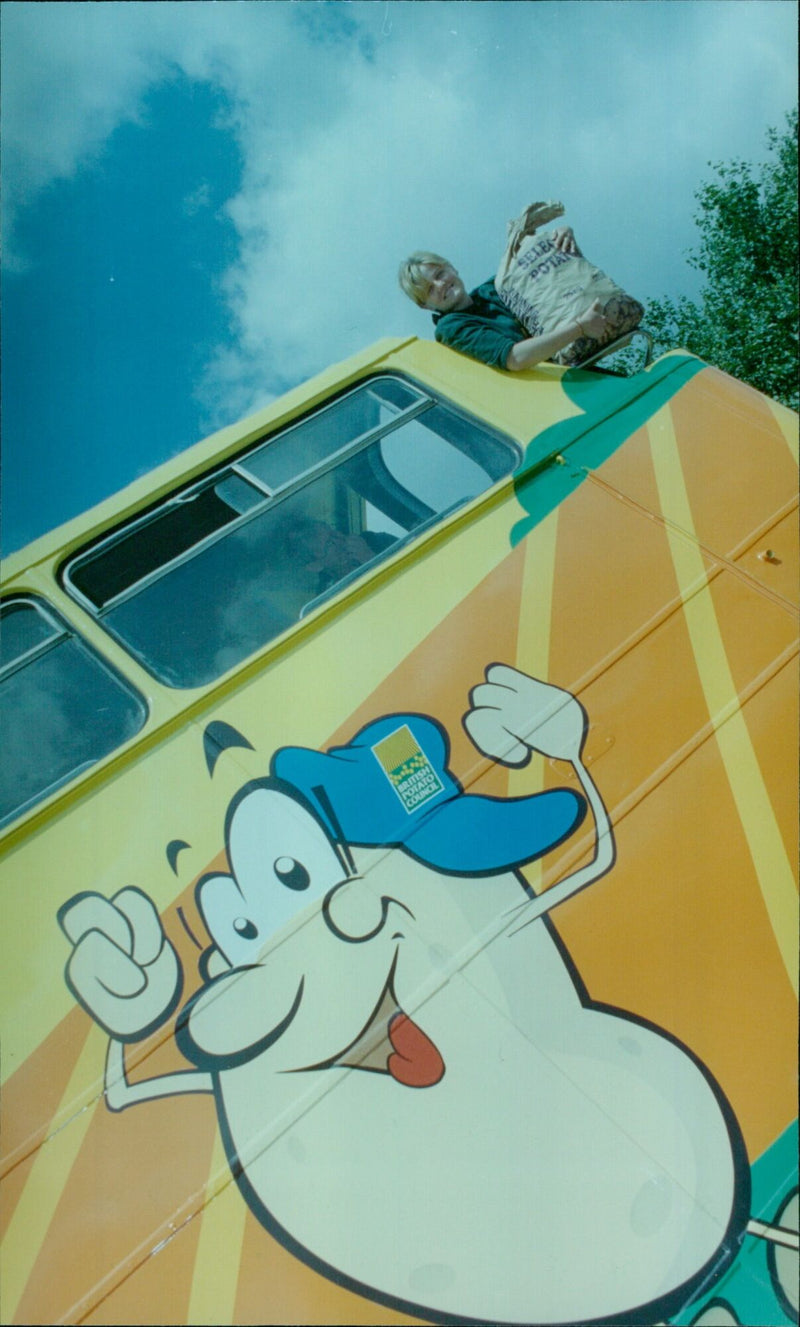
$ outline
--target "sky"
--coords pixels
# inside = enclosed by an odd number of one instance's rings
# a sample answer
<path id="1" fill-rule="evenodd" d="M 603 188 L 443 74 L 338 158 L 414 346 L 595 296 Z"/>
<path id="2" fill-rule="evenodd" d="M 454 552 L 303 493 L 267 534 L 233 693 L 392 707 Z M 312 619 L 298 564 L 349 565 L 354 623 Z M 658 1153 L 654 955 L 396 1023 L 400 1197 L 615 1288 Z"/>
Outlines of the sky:
<path id="1" fill-rule="evenodd" d="M 386 335 L 433 336 L 431 321 L 399 292 L 398 262 L 417 247 L 449 256 L 471 286 L 493 275 L 502 252 L 507 221 L 536 199 L 561 199 L 585 254 L 638 298 L 697 293 L 699 276 L 686 259 L 697 238 L 694 193 L 721 160 L 765 160 L 769 125 L 781 129 L 797 97 L 797 4 L 792 0 L 239 0 L 26 3 L 4 0 L 0 9 L 2 56 L 2 468 L 0 472 L 0 538 L 5 555 L 101 500 L 214 430 L 264 406 L 291 387 Z"/>

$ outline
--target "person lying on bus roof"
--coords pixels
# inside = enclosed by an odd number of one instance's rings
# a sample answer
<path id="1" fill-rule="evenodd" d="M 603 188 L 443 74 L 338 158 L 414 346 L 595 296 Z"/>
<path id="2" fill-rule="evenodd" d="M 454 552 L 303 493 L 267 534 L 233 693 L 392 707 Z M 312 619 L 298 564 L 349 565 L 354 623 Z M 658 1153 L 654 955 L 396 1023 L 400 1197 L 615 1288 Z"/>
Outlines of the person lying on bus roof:
<path id="1" fill-rule="evenodd" d="M 632 300 L 613 300 L 604 307 L 598 299 L 590 301 L 579 315 L 540 335 L 530 335 L 501 297 L 492 278 L 468 292 L 453 264 L 439 254 L 418 250 L 401 264 L 399 274 L 400 287 L 418 306 L 433 312 L 436 340 L 494 367 L 514 371 L 528 369 L 545 360 L 578 365 L 625 331 L 643 315 L 642 307 Z M 553 231 L 550 238 L 560 253 L 582 257 L 571 227 L 563 227 Z"/>

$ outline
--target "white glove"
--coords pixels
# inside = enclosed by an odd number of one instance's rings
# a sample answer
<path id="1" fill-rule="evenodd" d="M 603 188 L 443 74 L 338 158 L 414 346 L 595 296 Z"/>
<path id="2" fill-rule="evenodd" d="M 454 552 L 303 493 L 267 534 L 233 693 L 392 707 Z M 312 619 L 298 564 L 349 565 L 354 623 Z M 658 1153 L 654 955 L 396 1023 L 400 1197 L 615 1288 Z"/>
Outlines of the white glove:
<path id="1" fill-rule="evenodd" d="M 66 980 L 79 1003 L 112 1037 L 127 1041 L 142 1039 L 167 1019 L 176 1006 L 182 987 L 182 973 L 177 955 L 164 934 L 157 909 L 147 895 L 135 888 L 124 888 L 109 901 L 96 892 L 79 893 L 59 910 L 59 923 L 74 947 L 66 968 Z"/>
<path id="2" fill-rule="evenodd" d="M 486 671 L 486 681 L 473 689 L 470 694 L 471 709 L 464 717 L 464 724 L 475 746 L 485 755 L 505 765 L 521 766 L 528 762 L 531 750 L 537 750 L 545 756 L 579 762 L 587 724 L 585 712 L 579 702 L 568 692 L 530 677 L 511 667 L 494 663 Z"/>

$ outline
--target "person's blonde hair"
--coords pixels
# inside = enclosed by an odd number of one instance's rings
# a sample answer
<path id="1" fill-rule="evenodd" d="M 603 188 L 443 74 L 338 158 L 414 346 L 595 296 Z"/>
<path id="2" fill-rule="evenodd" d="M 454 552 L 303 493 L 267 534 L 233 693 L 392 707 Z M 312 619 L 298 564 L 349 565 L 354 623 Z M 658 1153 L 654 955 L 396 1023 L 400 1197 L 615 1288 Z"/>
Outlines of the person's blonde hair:
<path id="1" fill-rule="evenodd" d="M 422 270 L 429 265 L 438 266 L 442 265 L 453 266 L 449 261 L 438 254 L 427 251 L 415 251 L 412 255 L 401 263 L 398 275 L 399 283 L 404 293 L 420 307 L 424 307 L 430 288 L 431 282 L 429 276 Z"/>

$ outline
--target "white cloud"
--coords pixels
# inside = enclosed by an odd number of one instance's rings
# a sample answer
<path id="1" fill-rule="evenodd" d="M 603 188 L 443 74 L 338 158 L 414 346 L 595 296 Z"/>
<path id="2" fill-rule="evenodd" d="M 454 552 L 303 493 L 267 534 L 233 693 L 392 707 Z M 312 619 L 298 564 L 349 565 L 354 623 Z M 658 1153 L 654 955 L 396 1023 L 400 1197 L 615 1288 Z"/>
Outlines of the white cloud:
<path id="1" fill-rule="evenodd" d="M 71 176 L 99 153 L 118 124 L 139 119 L 144 95 L 155 84 L 178 74 L 214 83 L 231 96 L 233 106 L 250 103 L 254 89 L 272 84 L 297 51 L 297 35 L 288 4 L 238 4 L 121 2 L 66 3 L 15 3 L 2 6 L 3 166 L 3 198 L 6 259 L 26 257 L 14 234 L 19 212 L 53 181 Z M 249 144 L 257 156 L 261 140 Z"/>
<path id="2" fill-rule="evenodd" d="M 452 255 L 468 279 L 481 280 L 492 272 L 502 246 L 506 220 L 534 197 L 563 197 L 586 253 L 635 293 L 656 294 L 691 280 L 682 252 L 693 242 L 693 194 L 714 159 L 764 156 L 766 125 L 779 123 L 796 96 L 795 4 L 750 0 L 688 0 L 663 3 L 425 3 L 419 0 L 329 5 L 247 0 L 243 3 L 17 4 L 3 7 L 5 200 L 12 211 L 92 158 L 118 122 L 138 116 L 146 88 L 178 71 L 224 90 L 243 161 L 242 189 L 227 206 L 240 238 L 239 258 L 223 285 L 237 326 L 237 344 L 222 346 L 199 393 L 215 423 L 267 399 L 271 393 L 387 333 L 430 335 L 430 323 L 401 296 L 394 279 L 398 261 L 414 247 L 431 247 Z"/>
<path id="3" fill-rule="evenodd" d="M 4 5 L 2 13 L 3 159 L 3 204 L 6 261 L 19 262 L 25 258 L 14 242 L 14 225 L 19 210 L 55 179 L 69 176 L 104 144 L 109 134 L 121 120 L 136 118 L 142 88 L 163 73 L 163 63 L 148 64 L 143 49 L 111 50 L 104 23 L 96 23 L 104 6 L 45 4 Z"/>

